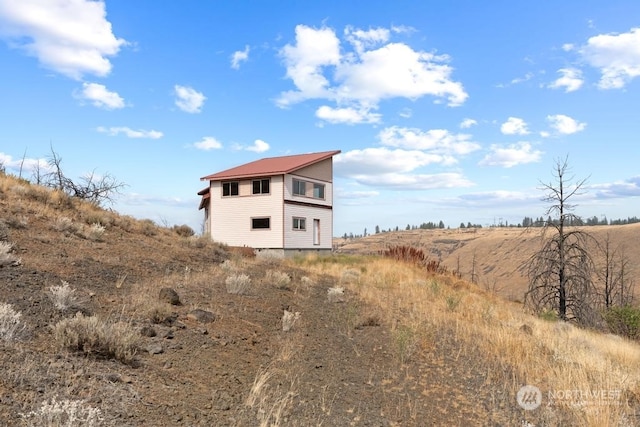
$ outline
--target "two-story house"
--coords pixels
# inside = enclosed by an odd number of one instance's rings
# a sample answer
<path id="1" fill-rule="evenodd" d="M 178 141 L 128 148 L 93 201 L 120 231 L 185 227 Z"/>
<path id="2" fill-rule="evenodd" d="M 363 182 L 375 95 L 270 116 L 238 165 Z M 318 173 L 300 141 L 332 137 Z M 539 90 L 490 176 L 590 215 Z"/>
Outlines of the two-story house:
<path id="1" fill-rule="evenodd" d="M 248 246 L 260 251 L 270 251 L 285 255 L 305 251 L 331 251 L 333 230 L 333 158 L 340 150 L 266 158 L 202 177 L 201 180 L 209 182 L 209 186 L 197 193 L 202 196 L 200 207 L 205 213 L 205 234 L 209 234 L 213 240 L 232 246 Z"/>

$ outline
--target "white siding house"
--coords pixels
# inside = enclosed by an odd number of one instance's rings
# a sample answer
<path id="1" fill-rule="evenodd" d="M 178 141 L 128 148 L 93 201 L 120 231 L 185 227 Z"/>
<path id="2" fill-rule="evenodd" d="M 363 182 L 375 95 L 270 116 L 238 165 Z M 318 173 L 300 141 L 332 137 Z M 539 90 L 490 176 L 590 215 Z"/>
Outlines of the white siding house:
<path id="1" fill-rule="evenodd" d="M 202 196 L 200 207 L 205 213 L 205 234 L 209 234 L 213 240 L 232 246 L 246 246 L 262 251 L 274 251 L 282 254 L 309 251 L 330 251 L 332 247 L 333 225 L 333 158 L 340 150 L 316 153 L 266 158 L 202 177 L 210 185 L 197 193 Z"/>

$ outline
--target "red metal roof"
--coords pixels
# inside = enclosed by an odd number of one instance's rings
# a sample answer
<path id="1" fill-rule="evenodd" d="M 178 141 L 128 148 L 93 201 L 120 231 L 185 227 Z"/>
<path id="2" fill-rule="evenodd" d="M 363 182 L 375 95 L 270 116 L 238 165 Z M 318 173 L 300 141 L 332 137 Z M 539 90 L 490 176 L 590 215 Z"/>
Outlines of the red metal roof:
<path id="1" fill-rule="evenodd" d="M 293 172 L 304 167 L 314 164 L 332 157 L 340 153 L 340 149 L 332 151 L 267 158 L 248 163 L 210 175 L 201 178 L 201 180 L 220 181 L 218 180 L 236 179 L 259 176 L 266 176 L 279 175 Z"/>

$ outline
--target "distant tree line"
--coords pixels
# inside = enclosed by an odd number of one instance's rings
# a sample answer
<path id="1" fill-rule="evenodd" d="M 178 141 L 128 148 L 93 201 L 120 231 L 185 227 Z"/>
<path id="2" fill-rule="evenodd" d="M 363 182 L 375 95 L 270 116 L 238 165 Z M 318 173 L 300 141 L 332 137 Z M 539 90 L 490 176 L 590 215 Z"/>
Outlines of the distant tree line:
<path id="1" fill-rule="evenodd" d="M 608 220 L 606 216 L 599 218 L 595 216 L 584 219 L 578 216 L 574 216 L 566 219 L 565 226 L 588 226 L 611 225 L 623 225 L 636 223 L 640 222 L 640 218 L 635 216 L 624 218 Z M 535 227 L 542 227 L 558 225 L 558 219 L 554 219 L 549 216 L 546 219 L 541 216 L 536 218 L 525 216 L 520 223 L 510 223 L 501 219 L 498 223 L 489 226 L 490 228 L 497 227 L 501 228 L 508 227 L 524 228 Z M 430 221 L 417 225 L 407 224 L 403 231 L 420 230 L 449 229 L 441 219 L 438 223 Z M 351 239 L 369 236 L 369 235 L 395 231 L 396 233 L 402 229 L 399 227 L 384 229 L 376 225 L 372 234 L 366 227 L 362 234 L 346 233 L 342 236 L 345 239 Z M 468 223 L 461 222 L 458 228 L 462 229 L 483 228 L 481 224 Z"/>

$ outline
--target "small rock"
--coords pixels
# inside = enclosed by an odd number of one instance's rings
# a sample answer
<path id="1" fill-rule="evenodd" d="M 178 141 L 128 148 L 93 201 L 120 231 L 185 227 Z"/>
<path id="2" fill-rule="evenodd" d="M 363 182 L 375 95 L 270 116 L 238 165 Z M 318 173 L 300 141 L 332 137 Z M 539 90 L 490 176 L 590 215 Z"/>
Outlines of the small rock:
<path id="1" fill-rule="evenodd" d="M 141 335 L 148 337 L 155 337 L 157 334 L 156 329 L 151 326 L 147 325 L 147 326 L 142 327 L 140 331 Z"/>
<path id="2" fill-rule="evenodd" d="M 531 327 L 527 324 L 522 324 L 519 329 L 524 333 L 528 335 L 533 335 L 533 331 Z"/>
<path id="3" fill-rule="evenodd" d="M 174 337 L 174 331 L 171 329 L 167 329 L 163 334 L 163 338 L 168 339 L 173 339 Z"/>
<path id="4" fill-rule="evenodd" d="M 201 323 L 210 323 L 215 321 L 215 314 L 209 311 L 200 309 L 195 309 L 187 314 L 187 318 L 191 320 L 197 321 Z"/>
<path id="5" fill-rule="evenodd" d="M 164 349 L 162 345 L 158 343 L 153 343 L 149 345 L 148 345 L 146 349 L 148 353 L 153 354 L 162 354 L 164 351 Z"/>
<path id="6" fill-rule="evenodd" d="M 165 287 L 160 289 L 159 294 L 159 300 L 168 303 L 172 305 L 181 305 L 180 298 L 177 292 L 172 288 Z"/>

